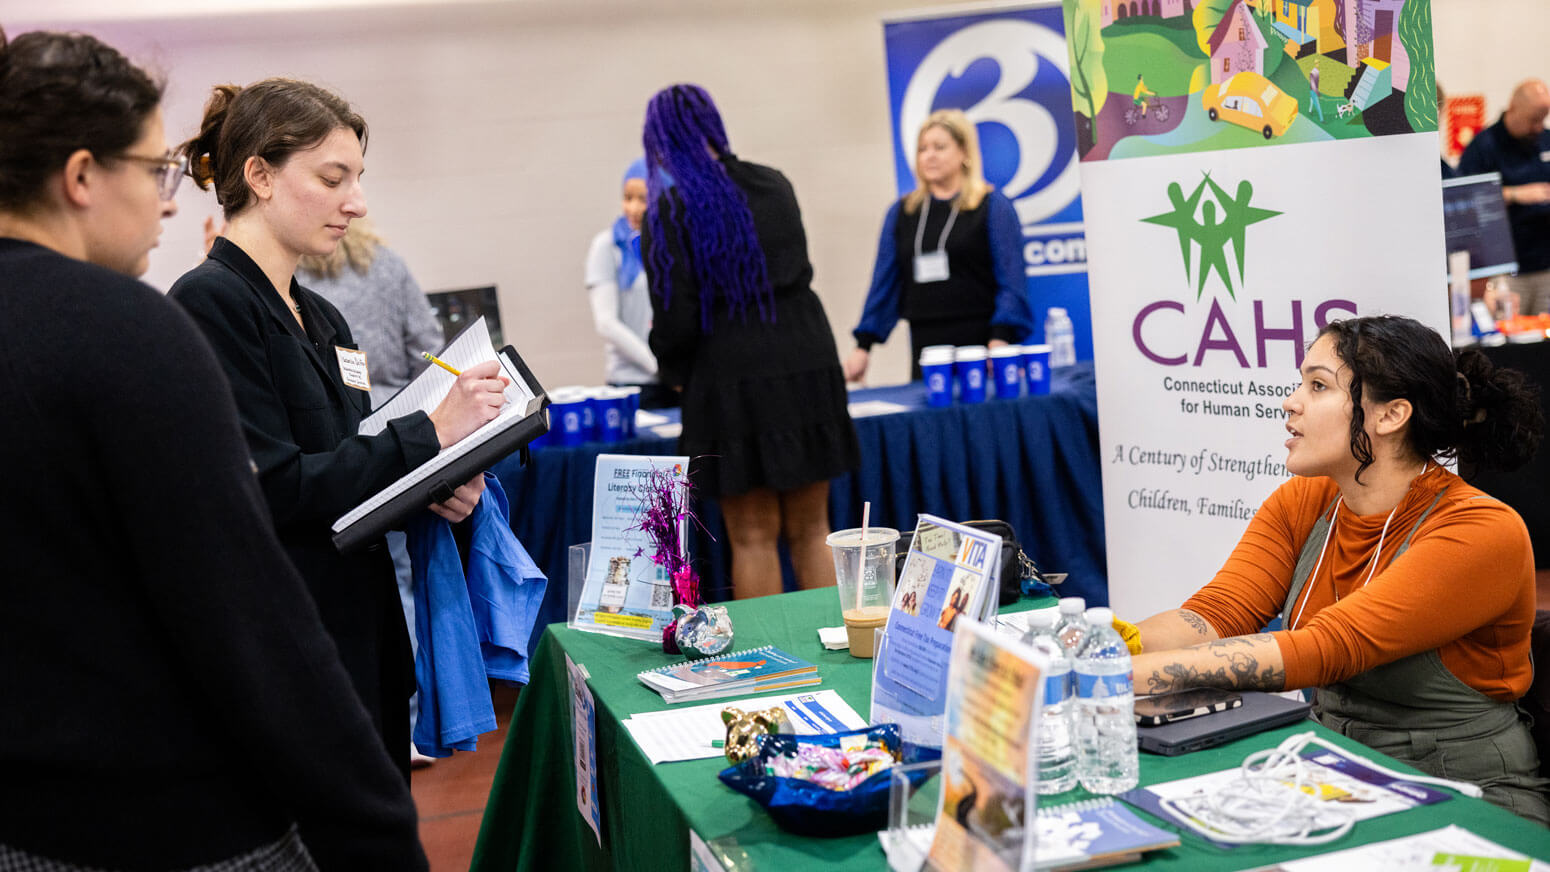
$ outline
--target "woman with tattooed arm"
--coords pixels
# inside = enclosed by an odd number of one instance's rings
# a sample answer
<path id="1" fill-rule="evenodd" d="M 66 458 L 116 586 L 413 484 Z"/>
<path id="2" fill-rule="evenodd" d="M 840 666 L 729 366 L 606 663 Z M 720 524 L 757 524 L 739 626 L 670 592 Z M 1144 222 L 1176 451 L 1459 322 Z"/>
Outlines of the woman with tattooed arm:
<path id="1" fill-rule="evenodd" d="M 1497 370 L 1475 350 L 1454 356 L 1440 335 L 1412 319 L 1385 316 L 1336 321 L 1323 329 L 1302 362 L 1300 387 L 1285 401 L 1289 479 L 1265 501 L 1218 575 L 1179 608 L 1139 623 L 1142 651 L 1133 661 L 1137 693 L 1158 693 L 1195 687 L 1277 691 L 1315 687 L 1315 715 L 1322 724 L 1434 775 L 1472 781 L 1483 788 L 1487 801 L 1550 825 L 1550 801 L 1532 740 L 1514 705 L 1533 679 L 1528 649 L 1535 606 L 1534 560 L 1527 530 L 1515 511 L 1466 483 L 1438 462 L 1455 456 L 1467 469 L 1480 463 L 1510 469 L 1533 457 L 1544 428 L 1533 390 L 1516 371 Z M 1284 630 L 1257 632 L 1279 615 Z"/>

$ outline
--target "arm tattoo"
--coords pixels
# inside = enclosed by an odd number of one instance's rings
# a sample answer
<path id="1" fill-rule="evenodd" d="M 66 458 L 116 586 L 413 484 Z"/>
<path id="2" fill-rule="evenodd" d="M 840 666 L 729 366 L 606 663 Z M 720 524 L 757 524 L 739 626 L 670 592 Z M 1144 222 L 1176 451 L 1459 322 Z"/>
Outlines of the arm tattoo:
<path id="1" fill-rule="evenodd" d="M 1285 689 L 1285 669 L 1261 664 L 1253 649 L 1261 643 L 1273 642 L 1269 633 L 1213 641 L 1187 649 L 1185 657 L 1190 663 L 1175 661 L 1155 669 L 1148 675 L 1138 677 L 1146 692 L 1157 693 L 1200 687 L 1240 690 L 1279 691 Z"/>
<path id="2" fill-rule="evenodd" d="M 1212 629 L 1208 623 L 1201 617 L 1197 614 L 1188 610 L 1180 609 L 1178 612 L 1179 617 L 1192 629 L 1199 635 L 1203 637 L 1209 635 Z"/>

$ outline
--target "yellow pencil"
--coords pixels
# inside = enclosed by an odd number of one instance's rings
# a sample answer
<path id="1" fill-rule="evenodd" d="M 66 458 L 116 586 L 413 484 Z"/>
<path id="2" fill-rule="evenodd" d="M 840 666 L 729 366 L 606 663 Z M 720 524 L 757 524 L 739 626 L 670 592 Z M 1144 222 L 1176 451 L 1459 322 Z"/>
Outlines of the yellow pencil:
<path id="1" fill-rule="evenodd" d="M 433 364 L 442 368 L 455 376 L 461 376 L 461 371 L 453 367 L 444 361 L 431 354 L 427 351 L 422 353 L 423 358 Z"/>

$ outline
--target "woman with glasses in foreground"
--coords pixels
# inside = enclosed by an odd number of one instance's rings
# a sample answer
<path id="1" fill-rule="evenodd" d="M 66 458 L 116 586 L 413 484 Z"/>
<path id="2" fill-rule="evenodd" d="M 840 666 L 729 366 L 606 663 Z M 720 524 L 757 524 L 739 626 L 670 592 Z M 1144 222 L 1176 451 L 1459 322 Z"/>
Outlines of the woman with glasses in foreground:
<path id="1" fill-rule="evenodd" d="M 269 870 L 424 869 L 411 796 L 382 750 L 300 578 L 276 540 L 223 375 L 207 343 L 178 307 L 138 280 L 173 205 L 181 161 L 168 155 L 160 107 L 162 87 L 115 50 L 89 36 L 31 32 L 8 42 L 0 31 L 0 402 L 9 430 L 0 444 L 0 502 L 9 507 L 0 542 L 9 564 L 0 588 L 0 868 L 38 870 L 201 868 Z"/>

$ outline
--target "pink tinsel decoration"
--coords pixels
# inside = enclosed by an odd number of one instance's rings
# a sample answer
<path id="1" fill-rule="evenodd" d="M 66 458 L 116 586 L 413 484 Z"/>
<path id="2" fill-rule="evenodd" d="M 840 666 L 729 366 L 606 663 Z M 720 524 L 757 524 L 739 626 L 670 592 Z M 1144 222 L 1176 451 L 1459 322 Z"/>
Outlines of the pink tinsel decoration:
<path id="1" fill-rule="evenodd" d="M 675 604 L 696 608 L 700 605 L 699 579 L 690 564 L 682 537 L 686 529 L 685 520 L 699 524 L 699 520 L 688 507 L 693 485 L 686 476 L 681 477 L 668 469 L 654 469 L 631 490 L 642 501 L 637 523 L 632 528 L 646 533 L 652 542 L 652 559 L 655 564 L 666 569 L 671 577 Z M 676 620 L 663 630 L 663 649 L 670 654 L 680 653 L 674 637 Z"/>

